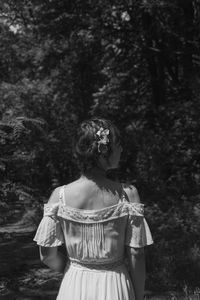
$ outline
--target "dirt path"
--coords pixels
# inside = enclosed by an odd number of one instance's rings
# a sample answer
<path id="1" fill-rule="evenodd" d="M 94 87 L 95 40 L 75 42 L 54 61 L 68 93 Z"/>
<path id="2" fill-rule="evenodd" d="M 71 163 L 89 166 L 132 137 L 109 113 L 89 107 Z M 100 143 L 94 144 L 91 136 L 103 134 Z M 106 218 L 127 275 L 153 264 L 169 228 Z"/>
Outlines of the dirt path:
<path id="1" fill-rule="evenodd" d="M 51 300 L 55 299 L 59 287 L 62 274 L 59 274 L 48 269 L 39 261 L 39 254 L 37 245 L 32 241 L 36 227 L 30 224 L 25 224 L 22 220 L 13 224 L 8 224 L 0 228 L 0 299 L 13 300 L 27 300 L 38 299 Z"/>

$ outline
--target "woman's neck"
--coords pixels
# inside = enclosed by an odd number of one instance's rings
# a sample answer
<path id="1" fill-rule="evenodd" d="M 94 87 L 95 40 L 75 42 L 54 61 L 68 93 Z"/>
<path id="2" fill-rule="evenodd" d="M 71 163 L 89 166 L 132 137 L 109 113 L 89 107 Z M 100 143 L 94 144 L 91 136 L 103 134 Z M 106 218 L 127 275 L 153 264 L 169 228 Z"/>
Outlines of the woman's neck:
<path id="1" fill-rule="evenodd" d="M 85 177 L 89 179 L 96 179 L 105 178 L 106 176 L 106 170 L 103 169 L 99 167 L 94 167 L 84 172 L 81 176 L 81 177 Z"/>

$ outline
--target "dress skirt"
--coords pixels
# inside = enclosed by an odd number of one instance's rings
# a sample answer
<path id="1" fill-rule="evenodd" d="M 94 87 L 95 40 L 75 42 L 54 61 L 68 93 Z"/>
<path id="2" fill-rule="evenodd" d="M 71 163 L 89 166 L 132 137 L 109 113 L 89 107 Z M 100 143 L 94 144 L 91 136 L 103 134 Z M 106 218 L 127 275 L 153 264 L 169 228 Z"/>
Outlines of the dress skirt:
<path id="1" fill-rule="evenodd" d="M 57 300 L 135 300 L 135 296 L 133 287 L 130 278 L 129 274 L 125 265 L 121 264 L 114 269 L 110 270 L 88 269 L 87 267 L 78 265 L 79 264 L 70 263 L 66 267 L 57 298 Z"/>

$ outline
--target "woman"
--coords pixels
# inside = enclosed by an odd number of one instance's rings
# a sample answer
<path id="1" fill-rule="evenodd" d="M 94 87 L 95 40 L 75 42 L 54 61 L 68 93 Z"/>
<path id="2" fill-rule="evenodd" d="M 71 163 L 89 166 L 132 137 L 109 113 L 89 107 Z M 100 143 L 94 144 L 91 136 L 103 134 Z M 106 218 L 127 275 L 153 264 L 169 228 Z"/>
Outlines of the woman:
<path id="1" fill-rule="evenodd" d="M 136 188 L 132 186 L 124 188 L 119 182 L 112 181 L 106 177 L 106 171 L 117 167 L 119 162 L 122 149 L 118 130 L 109 120 L 96 118 L 82 123 L 77 133 L 75 148 L 76 158 L 80 165 L 82 173 L 79 179 L 66 185 L 56 188 L 52 194 L 48 203 L 44 205 L 44 216 L 38 228 L 34 239 L 40 247 L 40 255 L 42 262 L 52 269 L 63 273 L 63 277 L 58 294 L 57 300 L 142 300 L 144 295 L 145 273 L 144 247 L 153 243 L 150 231 L 143 214 L 143 205 L 140 201 Z M 64 243 L 69 257 L 64 257 L 56 248 Z"/>

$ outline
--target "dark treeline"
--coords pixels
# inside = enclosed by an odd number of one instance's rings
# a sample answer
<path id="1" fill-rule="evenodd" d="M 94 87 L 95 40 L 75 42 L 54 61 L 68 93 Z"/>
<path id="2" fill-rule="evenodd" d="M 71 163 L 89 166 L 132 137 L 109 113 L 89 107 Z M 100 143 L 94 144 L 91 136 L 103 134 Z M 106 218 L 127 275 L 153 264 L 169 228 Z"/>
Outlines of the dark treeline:
<path id="1" fill-rule="evenodd" d="M 161 290 L 182 289 L 185 285 L 193 289 L 199 285 L 200 271 L 200 192 L 199 188 L 200 174 L 200 125 L 199 121 L 200 109 L 200 1 L 152 0 L 102 1 L 30 0 L 2 1 L 0 17 L 0 152 L 0 198 L 1 224 L 13 221 L 13 204 L 20 199 L 21 209 L 16 218 L 30 208 L 41 211 L 42 203 L 56 186 L 66 183 L 78 177 L 78 169 L 72 157 L 72 141 L 76 125 L 84 119 L 94 116 L 102 116 L 113 120 L 122 132 L 123 146 L 123 155 L 118 176 L 122 182 L 128 182 L 136 186 L 146 207 L 146 215 L 156 243 L 147 250 L 147 290 Z"/>

